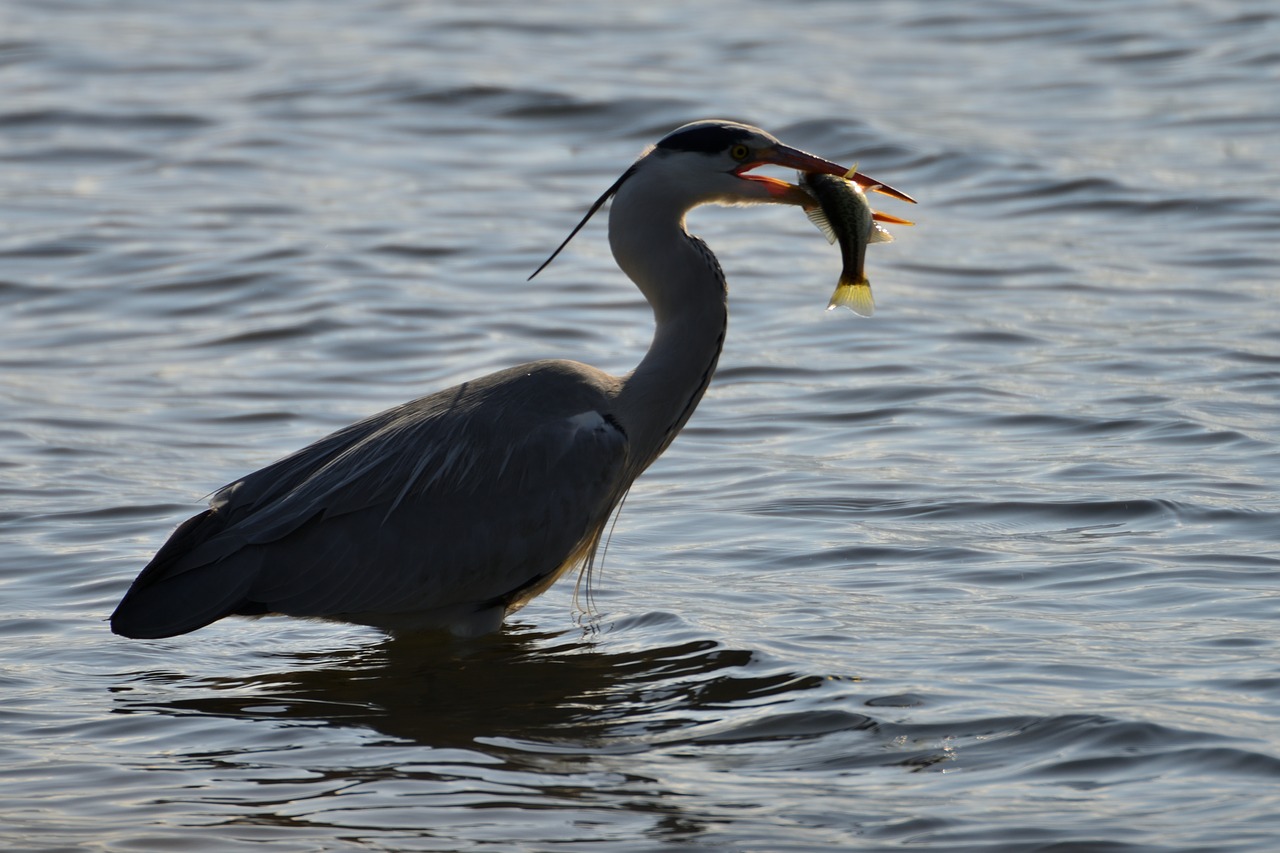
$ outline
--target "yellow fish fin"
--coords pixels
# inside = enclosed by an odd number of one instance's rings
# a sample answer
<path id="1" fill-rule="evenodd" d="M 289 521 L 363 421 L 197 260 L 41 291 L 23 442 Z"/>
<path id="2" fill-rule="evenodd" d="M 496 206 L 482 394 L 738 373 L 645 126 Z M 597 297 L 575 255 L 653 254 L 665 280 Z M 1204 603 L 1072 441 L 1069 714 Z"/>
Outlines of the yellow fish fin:
<path id="1" fill-rule="evenodd" d="M 868 279 L 854 280 L 841 278 L 832 296 L 828 307 L 828 311 L 838 307 L 846 307 L 859 316 L 869 317 L 874 314 L 874 300 Z"/>

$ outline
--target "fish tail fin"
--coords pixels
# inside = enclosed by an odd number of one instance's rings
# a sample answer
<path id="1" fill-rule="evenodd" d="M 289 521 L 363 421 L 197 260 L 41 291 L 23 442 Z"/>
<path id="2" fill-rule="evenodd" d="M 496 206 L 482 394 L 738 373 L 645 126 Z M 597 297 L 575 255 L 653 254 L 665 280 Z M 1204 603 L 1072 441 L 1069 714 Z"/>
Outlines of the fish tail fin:
<path id="1" fill-rule="evenodd" d="M 828 305 L 828 311 L 837 307 L 846 307 L 859 316 L 868 317 L 873 316 L 875 306 L 870 284 L 868 279 L 864 276 L 856 278 L 842 275 Z"/>

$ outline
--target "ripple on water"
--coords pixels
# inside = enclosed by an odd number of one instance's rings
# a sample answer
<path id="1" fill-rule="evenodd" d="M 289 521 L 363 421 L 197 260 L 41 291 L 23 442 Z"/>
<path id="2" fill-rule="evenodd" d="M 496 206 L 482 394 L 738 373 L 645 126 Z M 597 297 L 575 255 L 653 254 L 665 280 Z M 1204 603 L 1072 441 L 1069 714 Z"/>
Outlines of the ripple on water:
<path id="1" fill-rule="evenodd" d="M 1265 177 L 1273 168 L 1277 13 L 1263 0 L 1142 4 L 1124 14 L 1066 3 L 822 5 L 823 26 L 804 28 L 760 3 L 684 15 L 662 5 L 506 4 L 482 14 L 455 4 L 167 4 L 8 4 L 0 55 L 10 86 L 0 110 L 0 262 L 0 530 L 0 634 L 7 642 L 0 683 L 0 845 L 20 849 L 490 849 L 1046 850 L 1251 853 L 1273 850 L 1277 824 L 1277 436 L 1280 336 L 1273 327 L 1278 203 Z M 524 280 L 641 147 L 682 122 L 714 113 L 759 122 L 806 149 L 864 167 L 920 197 L 919 207 L 880 205 L 920 221 L 868 260 L 881 309 L 871 322 L 821 311 L 840 259 L 794 211 L 699 211 L 690 221 L 720 253 L 733 286 L 728 344 L 711 392 L 686 432 L 633 490 L 578 624 L 568 583 L 530 604 L 503 634 L 478 641 L 387 640 L 365 629 L 282 620 L 228 620 L 191 637 L 131 644 L 110 636 L 104 618 L 137 571 L 203 493 L 361 416 L 488 370 L 540 356 L 568 356 L 625 373 L 648 345 L 650 313 L 609 262 L 603 221 L 593 221 L 547 275 Z"/>

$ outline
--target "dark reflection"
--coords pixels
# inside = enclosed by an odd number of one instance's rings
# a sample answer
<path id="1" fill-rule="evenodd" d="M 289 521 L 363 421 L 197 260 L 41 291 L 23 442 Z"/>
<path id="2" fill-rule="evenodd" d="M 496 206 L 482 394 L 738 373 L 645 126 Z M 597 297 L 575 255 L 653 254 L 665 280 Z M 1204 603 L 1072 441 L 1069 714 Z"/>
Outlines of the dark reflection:
<path id="1" fill-rule="evenodd" d="M 509 629 L 492 636 L 464 642 L 443 636 L 397 637 L 359 649 L 283 655 L 279 672 L 245 678 L 142 677 L 178 682 L 195 695 L 143 700 L 128 689 L 118 694 L 119 712 L 163 712 L 279 720 L 290 719 L 370 728 L 388 736 L 426 746 L 475 748 L 478 738 L 507 738 L 517 741 L 576 742 L 588 750 L 608 735 L 631 735 L 679 729 L 740 704 L 819 687 L 825 679 L 786 672 L 756 662 L 751 651 L 727 649 L 705 638 L 628 653 L 600 651 L 590 639 Z"/>
<path id="2" fill-rule="evenodd" d="M 378 825 L 386 809 L 412 810 L 400 830 L 432 837 L 442 825 L 459 837 L 486 839 L 501 836 L 512 820 L 527 822 L 531 849 L 583 840 L 579 826 L 592 826 L 601 837 L 676 844 L 704 837 L 734 820 L 745 801 L 766 812 L 773 807 L 751 782 L 762 774 L 794 773 L 814 781 L 814 805 L 838 814 L 845 789 L 822 780 L 893 766 L 917 773 L 954 760 L 956 731 L 922 734 L 917 725 L 886 723 L 864 713 L 875 705 L 856 693 L 856 679 L 799 673 L 748 650 L 728 648 L 676 621 L 640 619 L 615 638 L 541 633 L 516 625 L 494 636 L 465 642 L 439 637 L 390 638 L 365 647 L 268 656 L 265 674 L 226 678 L 136 672 L 114 694 L 117 713 L 226 719 L 226 731 L 207 732 L 178 759 L 184 767 L 212 769 L 214 789 L 196 786 L 183 809 L 225 815 L 225 803 L 233 802 L 234 821 L 294 829 L 298 823 L 335 832 Z M 893 696 L 879 702 L 893 707 L 922 704 L 922 697 Z M 167 770 L 167 759 L 148 755 L 145 767 Z M 260 722 L 276 724 L 265 737 Z M 328 737 L 325 727 L 348 730 Z M 360 751 L 350 752 L 354 732 Z"/>
<path id="3" fill-rule="evenodd" d="M 116 713 L 215 717 L 362 729 L 384 737 L 366 741 L 368 763 L 345 770 L 328 765 L 299 767 L 283 757 L 287 779 L 309 792 L 293 795 L 320 803 L 340 788 L 345 802 L 383 779 L 421 785 L 414 808 L 424 809 L 424 832 L 432 809 L 446 807 L 452 821 L 460 820 L 452 794 L 466 797 L 480 828 L 493 808 L 531 809 L 540 816 L 560 808 L 624 822 L 640 814 L 654 836 L 668 840 L 699 835 L 718 819 L 704 812 L 706 805 L 675 794 L 647 762 L 633 763 L 625 756 L 706 739 L 709 727 L 720 731 L 705 742 L 730 743 L 736 715 L 776 703 L 781 711 L 802 704 L 797 696 L 829 682 L 825 678 L 788 673 L 748 651 L 729 649 L 702 637 L 636 651 L 604 652 L 587 635 L 571 637 L 510 628 L 497 635 L 466 643 L 442 637 L 396 638 L 358 649 L 282 655 L 278 671 L 244 678 L 196 678 L 168 673 L 135 674 L 115 692 Z M 274 761 L 224 741 L 188 754 L 181 760 L 216 767 L 221 775 L 249 774 L 237 797 L 246 818 L 258 825 L 286 825 L 297 817 L 277 813 L 279 772 L 261 772 Z M 812 736 L 816 732 L 789 724 L 771 734 L 753 717 L 747 740 Z M 453 750 L 488 756 L 473 770 Z M 863 728 L 868 720 L 850 715 L 847 728 Z M 328 824 L 327 812 L 307 817 L 312 824 Z M 446 759 L 433 750 L 451 749 Z"/>

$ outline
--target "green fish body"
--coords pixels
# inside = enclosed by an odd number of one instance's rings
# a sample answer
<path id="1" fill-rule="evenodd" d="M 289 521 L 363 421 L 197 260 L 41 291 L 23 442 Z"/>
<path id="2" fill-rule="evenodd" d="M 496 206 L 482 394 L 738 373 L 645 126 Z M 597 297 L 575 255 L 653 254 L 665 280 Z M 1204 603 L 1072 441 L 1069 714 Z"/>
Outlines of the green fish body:
<path id="1" fill-rule="evenodd" d="M 818 204 L 805 212 L 833 244 L 839 242 L 842 255 L 842 271 L 828 308 L 846 307 L 861 316 L 870 317 L 874 312 L 874 302 L 869 281 L 865 274 L 866 246 L 870 243 L 892 241 L 892 236 L 875 222 L 873 212 L 862 189 L 858 184 L 836 176 L 806 172 L 800 180 Z"/>

